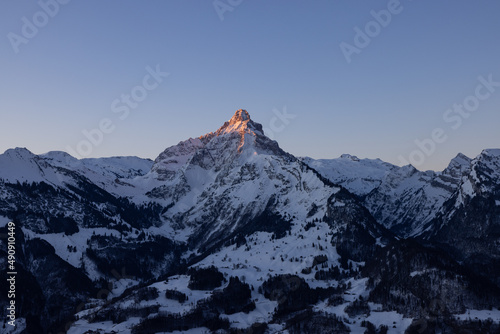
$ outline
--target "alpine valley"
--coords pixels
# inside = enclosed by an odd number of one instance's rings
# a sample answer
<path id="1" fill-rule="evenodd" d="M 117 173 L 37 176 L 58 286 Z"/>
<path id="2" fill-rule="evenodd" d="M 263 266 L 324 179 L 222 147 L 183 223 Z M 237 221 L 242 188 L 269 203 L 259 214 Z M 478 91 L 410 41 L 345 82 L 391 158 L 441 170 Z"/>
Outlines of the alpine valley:
<path id="1" fill-rule="evenodd" d="M 379 160 L 361 159 L 347 154 L 332 160 L 301 159 L 282 150 L 277 142 L 266 137 L 260 124 L 253 121 L 246 110 L 237 110 L 233 117 L 216 131 L 165 149 L 154 161 L 133 157 L 77 159 L 62 151 L 36 155 L 23 148 L 10 149 L 0 156 L 0 306 L 2 333 L 102 333 L 372 333 L 500 333 L 500 149 L 488 149 L 472 159 L 459 153 L 442 172 L 420 171 L 410 165 L 399 167 Z M 8 325 L 8 221 L 16 225 L 16 327 Z"/>

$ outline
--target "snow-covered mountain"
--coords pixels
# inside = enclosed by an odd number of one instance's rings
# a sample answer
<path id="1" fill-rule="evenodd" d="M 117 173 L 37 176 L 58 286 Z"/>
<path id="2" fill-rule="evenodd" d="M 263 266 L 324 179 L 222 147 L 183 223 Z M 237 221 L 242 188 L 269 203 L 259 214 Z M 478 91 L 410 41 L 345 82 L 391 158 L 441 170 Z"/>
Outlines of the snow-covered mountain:
<path id="1" fill-rule="evenodd" d="M 151 160 L 134 157 L 120 157 L 98 158 L 88 158 L 79 160 L 64 152 L 58 151 L 52 151 L 40 156 L 52 166 L 64 168 L 79 172 L 85 175 L 95 183 L 102 184 L 104 188 L 109 185 L 105 181 L 120 179 L 129 179 L 146 174 L 150 171 L 153 163 Z"/>
<path id="2" fill-rule="evenodd" d="M 440 210 L 432 222 L 429 229 L 422 237 L 435 243 L 439 243 L 450 253 L 476 271 L 491 277 L 500 286 L 500 149 L 486 149 L 471 162 L 470 171 L 462 176 L 459 187 Z"/>
<path id="3" fill-rule="evenodd" d="M 499 312 L 488 308 L 500 306 L 500 282 L 490 277 L 497 272 L 493 269 L 480 276 L 473 272 L 483 252 L 490 252 L 486 262 L 497 266 L 498 242 L 499 172 L 500 158 L 497 150 L 488 150 L 474 160 L 459 154 L 443 172 L 420 172 L 410 166 L 399 167 L 377 160 L 359 159 L 349 155 L 330 160 L 297 159 L 264 134 L 262 126 L 252 120 L 248 112 L 240 109 L 216 131 L 184 141 L 163 151 L 154 161 L 132 157 L 120 157 L 78 160 L 61 151 L 36 156 L 24 148 L 9 150 L 0 156 L 0 235 L 9 220 L 17 224 L 18 271 L 25 283 L 19 285 L 18 298 L 28 305 L 18 311 L 29 334 L 65 330 L 71 333 L 149 333 L 178 331 L 236 333 L 354 333 L 375 330 L 386 332 L 449 330 L 461 325 L 488 330 L 498 328 Z M 497 324 L 464 320 L 466 310 L 474 310 L 479 318 L 498 317 Z M 0 238 L 0 259 L 6 259 L 6 242 Z M 450 232 L 455 224 L 461 224 L 461 234 Z M 474 212 L 468 212 L 471 203 L 480 199 Z M 489 203 L 482 217 L 475 211 Z M 6 261 L 0 260 L 0 270 L 5 273 Z M 478 217 L 480 222 L 462 217 Z"/>
<path id="4" fill-rule="evenodd" d="M 252 221 L 264 214 L 278 217 L 284 221 L 318 219 L 326 214 L 328 198 L 337 192 L 340 188 L 324 184 L 313 171 L 289 154 L 281 150 L 276 142 L 271 140 L 264 135 L 260 124 L 253 122 L 246 110 L 238 110 L 232 118 L 216 131 L 195 139 L 190 139 L 166 150 L 156 159 L 150 175 L 160 181 L 162 185 L 149 190 L 148 195 L 166 206 L 162 216 L 166 224 L 180 230 L 189 230 L 189 238 L 193 245 L 210 247 L 215 243 L 219 243 L 238 234 L 241 229 L 249 233 L 257 226 Z M 315 207 L 315 213 L 310 212 Z"/>
<path id="5" fill-rule="evenodd" d="M 308 157 L 302 160 L 334 183 L 341 185 L 357 196 L 376 219 L 386 227 L 402 237 L 414 237 L 419 235 L 429 228 L 429 223 L 444 204 L 458 188 L 463 176 L 470 171 L 471 159 L 461 154 L 454 158 L 443 172 L 428 171 L 422 172 L 409 165 L 401 167 L 390 164 L 377 159 L 359 159 L 354 156 L 344 154 L 339 159 L 323 160 L 314 160 Z"/>

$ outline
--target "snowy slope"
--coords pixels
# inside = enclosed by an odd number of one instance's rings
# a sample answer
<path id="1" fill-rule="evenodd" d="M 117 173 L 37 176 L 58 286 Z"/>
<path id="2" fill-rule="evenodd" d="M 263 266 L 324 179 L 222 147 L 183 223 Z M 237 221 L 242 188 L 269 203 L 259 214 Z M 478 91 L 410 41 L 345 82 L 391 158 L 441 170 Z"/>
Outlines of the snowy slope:
<path id="1" fill-rule="evenodd" d="M 137 191 L 127 189 L 132 187 L 129 182 L 131 179 L 145 175 L 150 171 L 153 164 L 152 160 L 135 157 L 123 157 L 93 158 L 77 159 L 64 152 L 56 151 L 52 151 L 38 156 L 53 166 L 59 167 L 74 171 L 84 176 L 100 187 L 118 196 L 126 195 L 128 192 L 137 193 Z"/>
<path id="2" fill-rule="evenodd" d="M 382 161 L 378 159 L 359 159 L 355 156 L 344 154 L 336 159 L 325 159 L 315 160 L 311 158 L 303 158 L 304 162 L 316 170 L 336 184 L 340 184 L 345 187 L 350 191 L 359 196 L 364 196 L 368 194 L 373 190 L 380 186 L 384 179 L 391 173 L 398 169 L 398 167 Z"/>
<path id="3" fill-rule="evenodd" d="M 87 158 L 79 160 L 64 152 L 58 151 L 52 151 L 39 156 L 52 165 L 82 172 L 86 174 L 90 171 L 101 175 L 110 179 L 117 178 L 125 178 L 127 179 L 143 175 L 150 171 L 153 163 L 151 160 L 137 157 L 119 157 L 97 158 Z"/>
<path id="4" fill-rule="evenodd" d="M 38 156 L 32 153 L 25 148 L 16 148 L 14 149 L 9 149 L 0 155 L 0 178 L 5 182 L 13 183 L 20 182 L 20 183 L 27 182 L 29 183 L 34 182 L 38 183 L 41 182 L 58 185 L 62 184 L 62 182 L 67 181 L 67 177 L 58 172 L 54 167 Z"/>
<path id="5" fill-rule="evenodd" d="M 246 329 L 256 323 L 276 323 L 270 327 L 272 333 L 286 331 L 286 324 L 273 321 L 273 315 L 280 301 L 268 300 L 258 289 L 270 276 L 292 274 L 303 279 L 310 288 L 340 288 L 345 285 L 350 286 L 341 295 L 343 302 L 335 307 L 329 306 L 327 301 L 319 301 L 314 307 L 316 311 L 341 317 L 348 323 L 353 333 L 364 332 L 359 322 L 366 316 L 351 317 L 343 310 L 362 295 L 365 299 L 368 295 L 367 278 L 347 278 L 336 280 L 315 280 L 315 273 L 323 268 L 338 267 L 340 257 L 330 242 L 331 228 L 327 223 L 319 222 L 316 227 L 307 229 L 297 220 L 289 234 L 279 239 L 274 239 L 271 233 L 257 232 L 248 236 L 246 244 L 240 246 L 234 245 L 226 247 L 197 263 L 196 267 L 217 267 L 226 277 L 235 276 L 253 288 L 251 297 L 255 304 L 255 309 L 249 312 L 240 312 L 228 315 L 222 314 L 221 317 L 229 320 L 231 327 L 237 329 Z M 213 293 L 209 291 L 192 290 L 188 287 L 189 275 L 176 275 L 170 277 L 165 281 L 153 283 L 147 287 L 157 289 L 159 296 L 154 299 L 141 302 L 140 306 L 161 305 L 157 313 L 150 314 L 149 318 L 163 314 L 184 314 L 194 311 L 200 301 L 209 299 Z M 72 326 L 69 333 L 81 333 L 86 330 L 107 330 L 112 329 L 130 333 L 133 327 L 140 322 L 136 317 L 116 324 L 92 322 L 92 315 L 102 310 L 98 308 L 84 310 L 79 315 L 81 319 Z M 372 314 L 367 318 L 378 326 L 386 325 L 391 328 L 389 333 L 402 333 L 413 320 L 395 312 L 382 312 L 379 305 L 372 304 Z M 165 290 L 176 290 L 188 296 L 188 302 L 180 302 L 165 298 Z M 108 306 L 125 313 L 132 303 L 126 299 Z M 315 264 L 315 258 L 325 255 L 326 261 L 319 266 Z M 361 267 L 362 263 L 351 262 L 354 268 Z M 206 329 L 199 329 L 202 333 Z M 307 269 L 313 269 L 306 273 Z"/>

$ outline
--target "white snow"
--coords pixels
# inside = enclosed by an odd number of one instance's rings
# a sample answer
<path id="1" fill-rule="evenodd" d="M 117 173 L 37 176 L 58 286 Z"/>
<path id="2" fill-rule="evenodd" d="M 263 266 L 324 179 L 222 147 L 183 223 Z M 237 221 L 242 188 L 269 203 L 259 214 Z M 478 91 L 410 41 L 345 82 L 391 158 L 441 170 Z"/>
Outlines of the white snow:
<path id="1" fill-rule="evenodd" d="M 256 287 L 261 285 L 268 275 L 287 273 L 296 274 L 305 278 L 311 287 L 322 286 L 326 287 L 328 283 L 314 280 L 314 272 L 307 275 L 301 273 L 302 269 L 312 266 L 315 255 L 326 255 L 328 259 L 327 266 L 338 265 L 339 256 L 335 247 L 330 244 L 328 234 L 329 228 L 326 223 L 317 223 L 315 228 L 311 228 L 307 231 L 303 230 L 300 222 L 294 222 L 290 235 L 276 240 L 271 240 L 271 233 L 263 232 L 257 232 L 247 237 L 248 248 L 243 245 L 237 248 L 233 246 L 224 248 L 219 252 L 209 256 L 201 262 L 199 266 L 206 266 L 215 265 L 222 272 L 235 276 L 246 276 L 246 282 Z M 322 252 L 319 247 L 323 248 Z"/>
<path id="2" fill-rule="evenodd" d="M 161 306 L 159 312 L 179 313 L 184 313 L 189 311 L 195 307 L 198 301 L 209 298 L 211 294 L 211 291 L 191 290 L 188 287 L 190 277 L 186 275 L 176 275 L 169 278 L 167 283 L 163 282 L 154 283 L 150 287 L 156 287 L 160 292 L 157 300 Z M 165 298 L 165 292 L 167 289 L 172 290 L 176 290 L 187 295 L 188 300 L 183 303 L 179 303 L 178 301 Z"/>
<path id="3" fill-rule="evenodd" d="M 83 264 L 88 277 L 93 280 L 97 280 L 105 275 L 112 276 L 119 281 L 115 285 L 110 298 L 123 292 L 126 288 L 139 282 L 130 280 L 125 273 L 117 271 L 121 268 L 109 268 L 109 272 L 103 274 L 98 270 L 93 261 L 89 260 L 87 256 L 82 256 L 85 252 L 88 246 L 87 241 L 91 239 L 92 235 L 104 235 L 120 237 L 120 233 L 117 230 L 104 228 L 79 228 L 79 232 L 69 235 L 62 233 L 52 233 L 42 234 L 36 233 L 23 227 L 22 230 L 26 237 L 31 239 L 38 238 L 42 239 L 48 242 L 54 247 L 56 255 L 76 268 L 80 268 Z M 76 252 L 70 251 L 67 246 L 76 247 Z M 136 237 L 133 233 L 130 237 Z"/>
<path id="4" fill-rule="evenodd" d="M 242 328 L 242 329 L 250 327 L 253 324 L 257 322 L 263 323 L 268 322 L 272 319 L 272 315 L 278 303 L 266 299 L 261 295 L 259 295 L 254 292 L 252 294 L 252 298 L 255 302 L 256 308 L 252 311 L 246 314 L 246 313 L 241 312 L 230 315 L 224 315 L 223 317 L 228 319 L 230 322 L 232 327 L 237 328 Z"/>
<path id="5" fill-rule="evenodd" d="M 410 273 L 410 277 L 414 277 L 416 276 L 425 274 L 431 272 L 436 271 L 436 269 L 432 268 L 431 269 L 427 269 L 418 271 L 414 271 Z"/>
<path id="6" fill-rule="evenodd" d="M 378 237 L 377 239 L 376 237 L 376 245 L 380 246 L 380 247 L 384 248 L 386 245 L 382 243 L 381 238 L 382 237 Z"/>
<path id="7" fill-rule="evenodd" d="M 464 195 L 468 195 L 470 197 L 474 197 L 475 195 L 471 181 L 467 178 L 464 178 L 464 181 L 462 185 L 462 190 Z"/>
<path id="8" fill-rule="evenodd" d="M 95 158 L 85 158 L 79 160 L 64 152 L 56 151 L 52 151 L 38 156 L 45 160 L 53 166 L 61 167 L 82 172 L 86 175 L 90 173 L 89 178 L 98 178 L 98 175 L 103 176 L 108 179 L 113 180 L 117 178 L 131 178 L 140 175 L 144 175 L 149 172 L 153 164 L 153 161 L 132 156 Z"/>
<path id="9" fill-rule="evenodd" d="M 500 158 L 500 149 L 484 149 L 480 155 L 485 155 L 487 156 Z"/>
<path id="10" fill-rule="evenodd" d="M 27 229 L 23 227 L 22 230 L 25 235 L 30 238 L 40 238 L 50 243 L 54 248 L 57 255 L 76 268 L 80 267 L 82 254 L 88 247 L 87 242 L 93 234 L 98 235 L 112 235 L 116 237 L 120 237 L 120 233 L 116 230 L 104 228 L 80 228 L 78 232 L 72 235 L 66 235 L 63 233 L 55 233 L 39 234 Z M 78 249 L 75 253 L 68 250 L 68 246 L 74 246 Z"/>
<path id="11" fill-rule="evenodd" d="M 83 319 L 78 320 L 72 324 L 71 328 L 67 332 L 67 334 L 83 334 L 89 331 L 97 331 L 99 330 L 107 332 L 107 333 L 115 331 L 115 333 L 126 334 L 130 334 L 133 326 L 139 323 L 141 319 L 136 317 L 128 318 L 125 322 L 117 324 L 113 324 L 111 321 L 103 322 L 89 323 Z"/>
<path id="12" fill-rule="evenodd" d="M 370 314 L 368 317 L 364 316 L 358 316 L 354 318 L 350 318 L 344 310 L 349 304 L 349 302 L 336 306 L 328 306 L 326 301 L 317 304 L 313 309 L 320 312 L 325 312 L 329 314 L 333 314 L 348 321 L 346 324 L 350 329 L 352 333 L 358 333 L 362 334 L 366 331 L 366 327 L 361 327 L 361 321 L 366 320 L 374 324 L 377 328 L 383 324 L 389 327 L 388 334 L 397 334 L 404 333 L 414 319 L 410 318 L 406 318 L 401 314 L 394 311 L 390 312 L 380 310 L 381 305 L 370 303 L 368 303 L 370 307 Z M 349 299 L 355 300 L 360 296 L 355 294 L 354 297 Z"/>
<path id="13" fill-rule="evenodd" d="M 94 183 L 113 194 L 122 196 L 144 192 L 141 187 L 139 191 L 135 190 L 135 186 L 132 181 L 136 178 L 143 176 L 150 171 L 153 164 L 153 161 L 136 157 L 118 157 L 96 158 L 88 158 L 79 160 L 64 152 L 56 151 L 52 151 L 38 156 L 46 162 L 55 167 L 60 167 L 79 172 Z"/>
<path id="14" fill-rule="evenodd" d="M 350 191 L 358 195 L 366 195 L 375 188 L 379 186 L 381 182 L 391 170 L 395 169 L 398 167 L 384 162 L 378 159 L 360 159 L 344 154 L 339 158 L 330 160 L 326 159 L 314 160 L 310 158 L 303 158 L 304 162 L 335 183 L 344 185 Z"/>
<path id="15" fill-rule="evenodd" d="M 175 172 L 188 163 L 193 156 L 196 151 L 204 146 L 200 138 L 191 138 L 180 142 L 176 145 L 168 148 L 163 151 L 155 161 L 153 167 L 154 172 L 159 170 Z"/>
<path id="16" fill-rule="evenodd" d="M 210 334 L 213 332 L 207 328 L 203 327 L 201 328 L 196 328 L 184 331 L 180 331 L 166 332 L 160 332 L 156 334 Z"/>
<path id="17" fill-rule="evenodd" d="M 16 318 L 14 323 L 15 325 L 16 326 L 12 326 L 6 323 L 5 324 L 5 329 L 2 328 L 2 334 L 21 334 L 26 328 L 26 319 L 24 318 Z M 4 321 L 9 321 L 9 318 L 5 318 Z"/>
<path id="18" fill-rule="evenodd" d="M 15 183 L 19 181 L 21 183 L 26 182 L 30 183 L 35 182 L 45 182 L 49 184 L 56 184 L 58 185 L 65 181 L 69 181 L 67 177 L 59 173 L 56 173 L 55 169 L 44 160 L 35 155 L 25 148 L 17 148 L 11 149 L 0 155 L 0 168 L 1 174 L 0 178 L 6 182 Z"/>
<path id="19" fill-rule="evenodd" d="M 0 215 L 0 228 L 2 228 L 6 226 L 7 226 L 8 223 L 12 221 L 8 218 Z"/>
<path id="20" fill-rule="evenodd" d="M 403 333 L 409 327 L 413 320 L 412 318 L 404 318 L 404 316 L 394 311 L 390 312 L 380 312 L 372 311 L 370 315 L 365 319 L 374 324 L 377 328 L 382 325 L 385 325 L 389 327 L 388 334 L 396 334 Z M 360 332 L 364 334 L 364 331 Z M 353 330 L 354 325 L 351 329 Z"/>
<path id="21" fill-rule="evenodd" d="M 463 314 L 455 315 L 455 317 L 461 320 L 482 320 L 480 321 L 491 319 L 496 323 L 500 323 L 500 310 L 495 308 L 491 309 L 493 310 L 468 310 Z"/>

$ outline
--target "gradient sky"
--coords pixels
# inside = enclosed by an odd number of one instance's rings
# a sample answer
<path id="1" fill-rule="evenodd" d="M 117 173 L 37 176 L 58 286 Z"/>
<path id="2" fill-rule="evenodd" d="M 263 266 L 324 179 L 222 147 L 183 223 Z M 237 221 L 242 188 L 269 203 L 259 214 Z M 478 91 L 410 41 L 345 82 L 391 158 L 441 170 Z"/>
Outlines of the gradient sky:
<path id="1" fill-rule="evenodd" d="M 15 147 L 25 147 L 38 154 L 53 150 L 75 149 L 85 138 L 81 131 L 96 129 L 104 118 L 110 120 L 114 131 L 104 134 L 101 142 L 91 147 L 90 157 L 126 155 L 154 158 L 167 147 L 180 141 L 216 130 L 240 108 L 246 109 L 254 120 L 273 130 L 272 137 L 287 151 L 297 156 L 332 158 L 348 153 L 364 158 L 378 158 L 398 165 L 402 165 L 401 157 L 419 162 L 416 168 L 442 170 L 459 151 L 473 158 L 485 148 L 500 147 L 500 87 L 495 87 L 466 118 L 447 122 L 442 118 L 455 103 L 473 102 L 480 76 L 500 82 L 500 1 L 458 1 L 402 0 L 388 23 L 371 32 L 370 43 L 353 53 L 349 64 L 340 47 L 342 42 L 355 46 L 355 29 L 378 28 L 371 13 L 392 8 L 394 1 L 334 1 L 262 0 L 178 1 L 74 0 L 61 5 L 53 17 L 40 13 L 42 7 L 35 1 L 5 0 L 0 13 L 0 151 Z M 157 66 L 170 74 L 123 118 L 123 112 L 115 113 L 112 103 L 142 84 L 148 70 Z M 445 142 L 429 144 L 432 132 L 440 127 Z M 284 111 L 296 116 L 284 123 L 275 115 Z M 40 25 L 36 33 L 22 26 L 35 21 Z M 427 142 L 427 153 L 418 147 L 414 140 Z M 22 44 L 18 38 L 16 54 L 12 36 L 26 38 Z M 223 6 L 218 13 L 213 3 Z"/>

